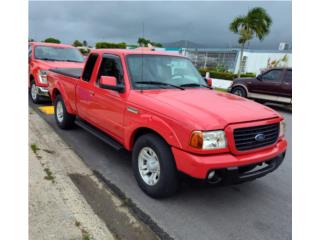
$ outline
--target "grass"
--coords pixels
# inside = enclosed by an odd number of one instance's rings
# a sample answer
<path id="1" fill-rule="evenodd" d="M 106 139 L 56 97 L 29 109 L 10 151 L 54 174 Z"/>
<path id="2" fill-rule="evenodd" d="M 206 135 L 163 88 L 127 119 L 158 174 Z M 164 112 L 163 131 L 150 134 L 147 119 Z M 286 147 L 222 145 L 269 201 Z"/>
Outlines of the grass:
<path id="1" fill-rule="evenodd" d="M 50 181 L 54 182 L 54 176 L 52 174 L 51 170 L 49 168 L 45 168 L 44 170 L 46 173 L 47 174 L 44 178 L 44 179 L 48 180 L 52 180 Z"/>
<path id="2" fill-rule="evenodd" d="M 228 92 L 227 89 L 219 88 L 214 88 L 214 90 L 224 92 Z"/>
<path id="3" fill-rule="evenodd" d="M 31 144 L 31 148 L 34 153 L 37 154 L 37 151 L 41 149 L 39 148 L 38 147 L 36 144 Z"/>
<path id="4" fill-rule="evenodd" d="M 82 236 L 82 240 L 91 240 L 91 238 L 89 234 L 86 230 L 81 227 L 81 223 L 79 221 L 75 221 L 75 226 L 79 228 L 81 232 Z"/>

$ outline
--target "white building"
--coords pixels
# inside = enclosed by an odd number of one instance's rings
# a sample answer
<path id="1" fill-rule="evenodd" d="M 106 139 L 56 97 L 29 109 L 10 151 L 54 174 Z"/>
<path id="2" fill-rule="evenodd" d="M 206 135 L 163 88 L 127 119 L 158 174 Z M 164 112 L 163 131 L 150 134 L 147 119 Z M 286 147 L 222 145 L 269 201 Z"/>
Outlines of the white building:
<path id="1" fill-rule="evenodd" d="M 182 49 L 182 54 L 190 58 L 196 67 L 201 68 L 215 68 L 227 70 L 232 72 L 237 73 L 240 66 L 240 48 L 228 48 L 224 49 L 214 48 L 204 48 L 202 49 Z M 249 72 L 259 74 L 263 69 L 267 68 L 270 63 L 278 61 L 278 66 L 285 66 L 292 67 L 292 55 L 291 50 L 262 50 L 244 49 L 243 56 L 243 64 L 241 70 L 242 73 Z M 287 61 L 280 61 L 284 59 Z"/>

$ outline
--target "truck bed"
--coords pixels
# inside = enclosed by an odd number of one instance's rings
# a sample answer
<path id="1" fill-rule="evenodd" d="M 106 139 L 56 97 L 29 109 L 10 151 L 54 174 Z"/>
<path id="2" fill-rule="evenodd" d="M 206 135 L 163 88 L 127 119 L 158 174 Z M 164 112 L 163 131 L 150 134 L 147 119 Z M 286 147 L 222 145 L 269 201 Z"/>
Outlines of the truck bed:
<path id="1" fill-rule="evenodd" d="M 82 68 L 56 68 L 48 70 L 56 73 L 61 74 L 66 76 L 75 78 L 80 79 L 80 77 L 82 73 Z"/>

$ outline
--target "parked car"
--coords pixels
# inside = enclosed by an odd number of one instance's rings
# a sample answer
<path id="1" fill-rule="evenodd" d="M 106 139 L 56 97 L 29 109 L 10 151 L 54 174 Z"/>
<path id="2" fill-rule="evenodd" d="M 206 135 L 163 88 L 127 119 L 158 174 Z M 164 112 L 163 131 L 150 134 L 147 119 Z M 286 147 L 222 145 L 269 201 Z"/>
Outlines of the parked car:
<path id="1" fill-rule="evenodd" d="M 34 103 L 38 103 L 44 97 L 49 99 L 48 92 L 47 73 L 48 69 L 53 68 L 69 67 L 71 68 L 75 67 L 76 68 L 83 67 L 84 59 L 78 49 L 70 45 L 48 43 L 36 42 L 30 42 L 29 45 L 28 58 L 29 56 L 29 78 L 28 85 L 31 98 Z"/>
<path id="2" fill-rule="evenodd" d="M 239 78 L 234 80 L 233 83 L 229 89 L 231 93 L 244 97 L 255 99 L 262 101 L 279 102 L 279 103 L 292 104 L 292 68 L 273 68 L 268 70 L 254 78 Z"/>
<path id="3" fill-rule="evenodd" d="M 132 152 L 132 166 L 134 175 L 141 189 L 153 198 L 166 197 L 175 193 L 179 185 L 179 171 L 195 178 L 207 180 L 212 183 L 225 182 L 235 183 L 247 181 L 263 176 L 275 170 L 283 161 L 287 145 L 284 135 L 284 119 L 280 114 L 265 106 L 232 94 L 211 91 L 189 59 L 164 52 L 146 51 L 102 49 L 104 50 L 92 50 L 83 69 L 52 69 L 48 71 L 49 92 L 55 107 L 55 119 L 60 128 L 67 129 L 76 124 L 90 132 L 116 149 L 123 148 Z"/>

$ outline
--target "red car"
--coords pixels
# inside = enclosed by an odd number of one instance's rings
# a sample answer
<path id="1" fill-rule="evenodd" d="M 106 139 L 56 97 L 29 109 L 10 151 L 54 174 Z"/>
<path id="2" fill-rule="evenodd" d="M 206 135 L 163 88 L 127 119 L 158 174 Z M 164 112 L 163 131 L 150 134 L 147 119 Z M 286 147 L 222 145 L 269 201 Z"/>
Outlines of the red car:
<path id="1" fill-rule="evenodd" d="M 48 69 L 65 67 L 76 68 L 83 67 L 84 59 L 78 49 L 74 47 L 69 45 L 48 43 L 36 42 L 30 42 L 28 56 L 29 54 L 29 90 L 31 98 L 34 103 L 38 103 L 42 97 L 48 97 L 48 90 L 47 75 Z"/>
<path id="2" fill-rule="evenodd" d="M 55 107 L 55 116 L 58 126 L 63 129 L 71 128 L 75 123 L 117 149 L 123 148 L 132 152 L 132 165 L 135 178 L 142 190 L 152 197 L 166 197 L 176 192 L 179 184 L 179 171 L 192 177 L 206 180 L 212 183 L 225 182 L 231 183 L 248 181 L 265 175 L 275 170 L 283 161 L 287 145 L 284 135 L 284 118 L 276 112 L 265 106 L 232 94 L 212 91 L 189 60 L 181 56 L 170 55 L 164 52 L 104 49 L 106 50 L 94 50 L 89 56 L 83 69 L 53 69 L 48 72 L 49 92 Z"/>

